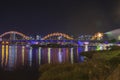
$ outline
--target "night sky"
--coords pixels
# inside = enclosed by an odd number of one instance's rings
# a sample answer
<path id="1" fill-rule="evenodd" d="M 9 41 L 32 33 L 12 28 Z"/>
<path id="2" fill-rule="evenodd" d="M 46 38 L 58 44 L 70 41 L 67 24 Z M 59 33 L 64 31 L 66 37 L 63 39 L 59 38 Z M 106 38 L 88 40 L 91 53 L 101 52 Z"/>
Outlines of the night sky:
<path id="1" fill-rule="evenodd" d="M 104 32 L 119 28 L 120 28 L 120 1 L 118 0 L 39 0 L 39 2 L 31 1 L 14 1 L 8 0 L 10 1 L 0 2 L 0 33 L 6 32 L 7 31 L 14 30 L 19 31 L 26 34 L 45 34 L 55 32 L 61 32 L 70 34 L 74 35 L 87 34 L 92 34 L 99 31 L 100 32 Z"/>

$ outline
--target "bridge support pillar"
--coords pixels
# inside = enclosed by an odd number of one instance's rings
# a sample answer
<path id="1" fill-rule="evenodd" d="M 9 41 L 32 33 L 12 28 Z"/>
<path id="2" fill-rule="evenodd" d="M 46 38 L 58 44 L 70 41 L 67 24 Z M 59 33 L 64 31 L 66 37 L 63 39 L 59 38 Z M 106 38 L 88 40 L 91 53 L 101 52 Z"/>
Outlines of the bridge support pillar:
<path id="1" fill-rule="evenodd" d="M 84 42 L 84 50 L 85 52 L 88 51 L 88 46 L 89 42 Z"/>
<path id="2" fill-rule="evenodd" d="M 51 59 L 51 48 L 48 48 L 48 62 L 50 65 Z"/>
<path id="3" fill-rule="evenodd" d="M 32 66 L 32 47 L 30 47 L 29 58 L 29 65 Z"/>
<path id="4" fill-rule="evenodd" d="M 40 66 L 41 62 L 41 47 L 39 47 L 38 52 L 39 64 Z"/>
<path id="5" fill-rule="evenodd" d="M 62 55 L 61 48 L 59 48 L 58 59 L 60 64 L 62 61 Z"/>
<path id="6" fill-rule="evenodd" d="M 70 58 L 72 65 L 74 63 L 73 54 L 73 48 L 71 48 L 70 56 L 71 60 Z"/>
<path id="7" fill-rule="evenodd" d="M 22 65 L 24 65 L 24 60 L 25 50 L 25 46 L 22 46 Z"/>

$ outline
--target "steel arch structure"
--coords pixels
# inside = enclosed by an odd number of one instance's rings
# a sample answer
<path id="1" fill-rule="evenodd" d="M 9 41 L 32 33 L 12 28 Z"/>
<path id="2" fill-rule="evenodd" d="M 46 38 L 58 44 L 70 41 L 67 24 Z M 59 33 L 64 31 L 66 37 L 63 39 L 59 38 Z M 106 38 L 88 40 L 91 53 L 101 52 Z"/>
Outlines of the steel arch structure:
<path id="1" fill-rule="evenodd" d="M 52 33 L 47 35 L 42 38 L 42 40 L 45 40 L 51 37 L 57 36 L 61 36 L 67 38 L 69 40 L 73 40 L 73 37 L 70 36 L 64 33 L 56 32 L 54 33 Z"/>
<path id="2" fill-rule="evenodd" d="M 24 39 L 29 40 L 29 37 L 22 33 L 15 31 L 10 31 L 6 32 L 0 35 L 0 39 L 1 38 L 7 35 L 12 34 L 16 34 L 22 36 Z"/>

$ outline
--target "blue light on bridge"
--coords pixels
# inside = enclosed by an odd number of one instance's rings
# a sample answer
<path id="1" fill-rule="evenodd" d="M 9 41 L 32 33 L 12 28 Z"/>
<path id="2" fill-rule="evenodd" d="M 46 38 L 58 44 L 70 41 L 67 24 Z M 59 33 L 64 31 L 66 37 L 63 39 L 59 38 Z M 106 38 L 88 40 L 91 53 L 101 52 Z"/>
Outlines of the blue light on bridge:
<path id="1" fill-rule="evenodd" d="M 106 44 L 108 44 L 108 41 L 103 42 Z"/>
<path id="2" fill-rule="evenodd" d="M 78 45 L 81 46 L 83 46 L 84 43 L 80 41 L 78 41 Z"/>
<path id="3" fill-rule="evenodd" d="M 40 42 L 32 40 L 31 41 L 30 43 L 33 44 L 38 44 Z"/>

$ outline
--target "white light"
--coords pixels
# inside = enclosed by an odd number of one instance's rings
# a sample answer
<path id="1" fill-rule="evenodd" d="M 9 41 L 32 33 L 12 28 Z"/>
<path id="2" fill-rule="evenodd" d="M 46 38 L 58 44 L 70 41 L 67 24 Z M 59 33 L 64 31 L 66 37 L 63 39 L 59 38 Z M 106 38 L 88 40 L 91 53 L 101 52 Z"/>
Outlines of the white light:
<path id="1" fill-rule="evenodd" d="M 84 42 L 85 45 L 89 44 L 89 42 Z"/>

